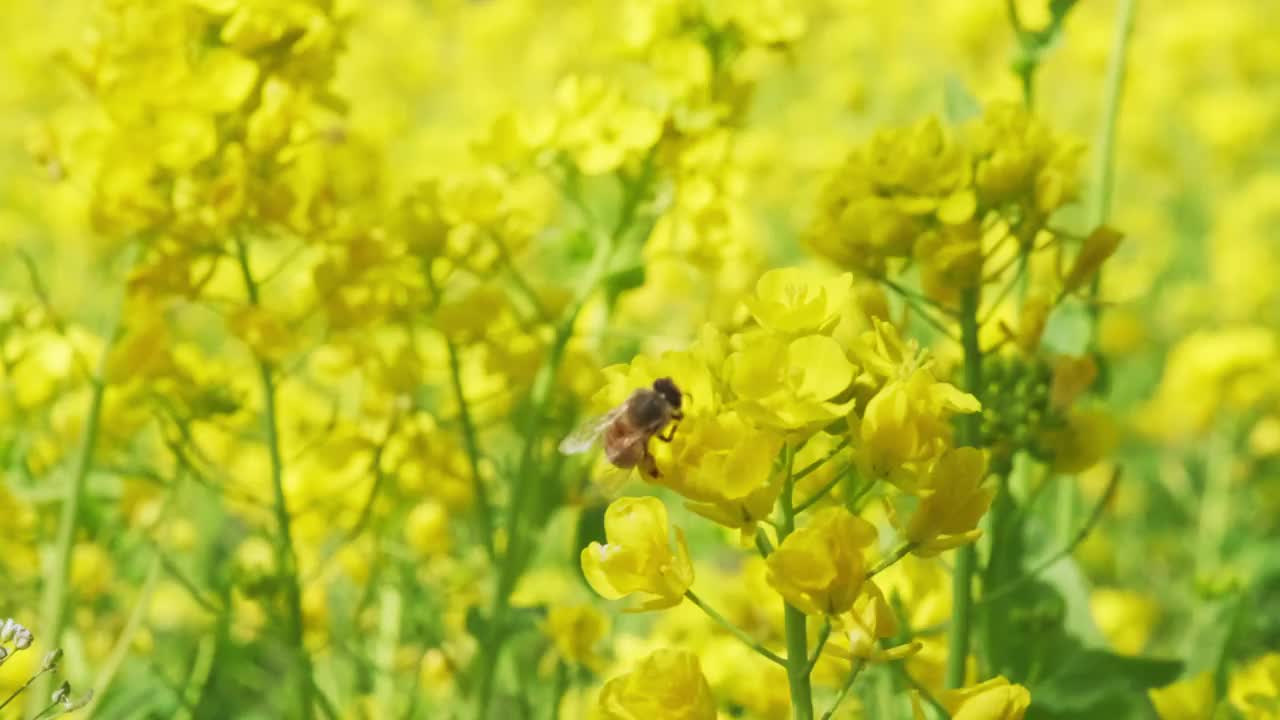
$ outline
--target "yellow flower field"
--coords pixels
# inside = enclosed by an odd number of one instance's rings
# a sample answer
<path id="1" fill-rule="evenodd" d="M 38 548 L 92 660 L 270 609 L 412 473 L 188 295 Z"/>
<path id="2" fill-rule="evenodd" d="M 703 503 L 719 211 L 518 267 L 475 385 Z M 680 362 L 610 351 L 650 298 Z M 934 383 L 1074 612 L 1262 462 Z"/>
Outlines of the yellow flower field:
<path id="1" fill-rule="evenodd" d="M 1280 52 L 1271 0 L 924 0 L 908 3 L 828 0 L 8 0 L 0 27 L 0 718 L 587 720 L 1183 720 L 1280 719 Z"/>

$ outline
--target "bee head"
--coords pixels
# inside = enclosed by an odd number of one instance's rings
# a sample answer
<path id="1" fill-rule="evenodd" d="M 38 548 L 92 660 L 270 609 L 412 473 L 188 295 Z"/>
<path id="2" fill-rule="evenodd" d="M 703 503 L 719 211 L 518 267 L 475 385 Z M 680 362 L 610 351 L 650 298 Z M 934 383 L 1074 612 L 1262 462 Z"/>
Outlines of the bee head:
<path id="1" fill-rule="evenodd" d="M 665 377 L 654 380 L 653 389 L 660 395 L 675 409 L 680 409 L 682 402 L 682 394 L 670 377 Z"/>

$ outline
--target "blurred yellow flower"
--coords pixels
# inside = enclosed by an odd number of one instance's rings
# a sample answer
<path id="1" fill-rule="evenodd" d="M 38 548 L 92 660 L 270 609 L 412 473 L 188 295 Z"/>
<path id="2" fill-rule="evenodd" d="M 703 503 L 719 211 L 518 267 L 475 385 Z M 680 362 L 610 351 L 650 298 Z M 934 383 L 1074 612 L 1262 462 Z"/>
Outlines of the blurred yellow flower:
<path id="1" fill-rule="evenodd" d="M 1206 671 L 1161 688 L 1148 690 L 1148 695 L 1155 707 L 1160 720 L 1212 720 L 1215 714 L 1215 693 L 1212 673 Z"/>
<path id="2" fill-rule="evenodd" d="M 641 660 L 634 670 L 610 680 L 601 690 L 596 706 L 602 720 L 647 720 L 660 717 L 671 720 L 716 720 L 716 706 L 706 679 L 702 673 L 697 656 L 686 650 L 661 649 Z"/>
<path id="3" fill-rule="evenodd" d="M 938 698 L 951 714 L 953 720 L 1022 720 L 1031 702 L 1030 692 L 1021 685 L 1011 684 L 1002 675 L 974 686 L 952 690 L 943 691 Z"/>
<path id="4" fill-rule="evenodd" d="M 446 555 L 451 547 L 449 516 L 447 509 L 439 502 L 432 500 L 427 500 L 415 506 L 406 516 L 404 533 L 407 544 L 422 557 L 436 557 Z"/>
<path id="5" fill-rule="evenodd" d="M 1153 630 L 1161 615 L 1159 603 L 1154 599 L 1137 591 L 1113 588 L 1099 588 L 1090 593 L 1089 606 L 1092 617 L 1105 637 L 1118 652 L 1128 655 L 1137 655 L 1143 651 Z"/>
<path id="6" fill-rule="evenodd" d="M 599 652 L 598 646 L 610 632 L 609 618 L 592 605 L 552 605 L 542 626 L 543 631 L 553 642 L 556 656 L 563 661 L 588 668 L 598 674 L 603 671 L 605 661 Z"/>
<path id="7" fill-rule="evenodd" d="M 1248 720 L 1273 720 L 1280 716 L 1277 710 L 1280 705 L 1280 653 L 1269 653 L 1253 660 L 1231 674 L 1227 695 L 1232 706 Z"/>

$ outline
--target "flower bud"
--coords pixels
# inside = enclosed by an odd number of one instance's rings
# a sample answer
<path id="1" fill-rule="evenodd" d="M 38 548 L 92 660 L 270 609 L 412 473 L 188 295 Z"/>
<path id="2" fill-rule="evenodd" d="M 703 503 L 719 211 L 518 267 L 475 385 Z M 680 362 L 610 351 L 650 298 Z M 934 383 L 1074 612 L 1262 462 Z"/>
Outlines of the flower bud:
<path id="1" fill-rule="evenodd" d="M 66 703 L 70 696 L 71 688 L 69 682 L 64 680 L 60 686 L 51 694 L 51 701 L 56 704 Z"/>
<path id="2" fill-rule="evenodd" d="M 70 712 L 82 708 L 90 703 L 94 696 L 94 691 L 91 689 L 78 699 L 68 697 L 62 701 L 62 706 L 65 711 Z"/>
<path id="3" fill-rule="evenodd" d="M 41 664 L 41 669 L 45 671 L 53 670 L 62 657 L 63 651 L 59 648 L 55 648 L 47 653 L 44 657 Z"/>

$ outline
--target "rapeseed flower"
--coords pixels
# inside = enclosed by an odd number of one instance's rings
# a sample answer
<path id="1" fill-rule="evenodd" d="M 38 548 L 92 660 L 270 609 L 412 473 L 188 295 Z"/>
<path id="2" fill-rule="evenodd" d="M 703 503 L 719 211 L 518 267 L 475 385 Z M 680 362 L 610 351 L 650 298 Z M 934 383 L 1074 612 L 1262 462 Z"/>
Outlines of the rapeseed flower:
<path id="1" fill-rule="evenodd" d="M 611 503 L 605 515 L 606 544 L 593 542 L 581 552 L 582 568 L 588 582 L 597 593 L 609 599 L 618 599 L 637 592 L 652 596 L 634 610 L 639 611 L 665 609 L 679 604 L 693 581 L 694 573 L 683 531 L 676 527 L 674 547 L 670 539 L 671 530 L 665 506 L 655 498 L 633 498 L 623 497 Z"/>

